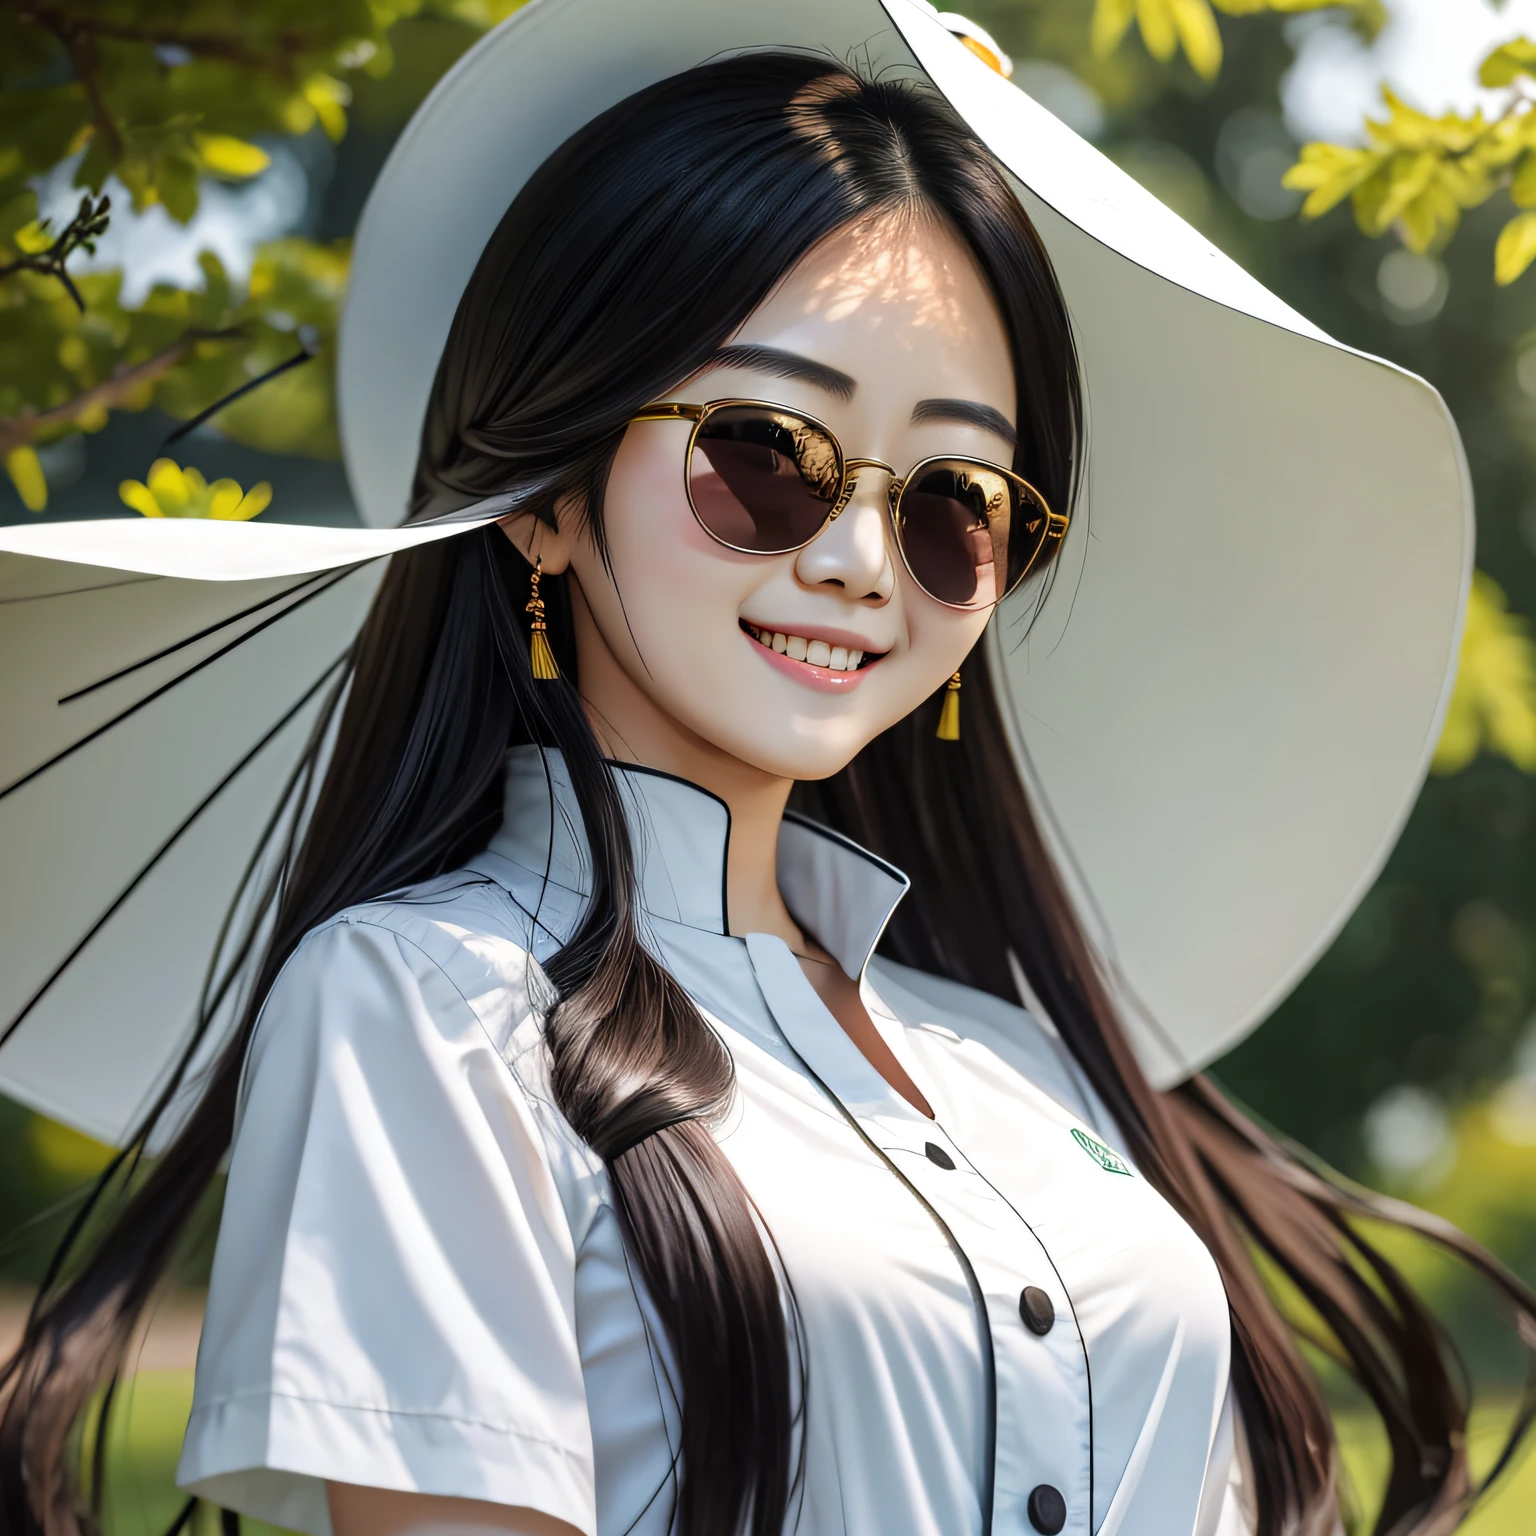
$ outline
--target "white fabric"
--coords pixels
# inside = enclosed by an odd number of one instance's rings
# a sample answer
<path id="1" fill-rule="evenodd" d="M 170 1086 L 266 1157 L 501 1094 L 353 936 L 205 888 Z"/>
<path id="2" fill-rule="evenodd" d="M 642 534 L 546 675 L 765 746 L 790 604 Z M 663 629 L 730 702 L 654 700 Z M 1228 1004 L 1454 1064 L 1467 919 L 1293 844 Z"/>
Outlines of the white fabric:
<path id="1" fill-rule="evenodd" d="M 489 513 L 390 530 L 337 528 L 314 525 L 215 521 L 201 518 L 151 519 L 108 518 L 7 527 L 0 531 L 0 551 L 37 560 L 68 562 L 97 569 L 203 582 L 246 582 L 312 574 L 383 557 L 468 532 L 493 519 Z"/>
<path id="2" fill-rule="evenodd" d="M 538 751 L 512 753 L 504 830 L 463 872 L 335 918 L 305 939 L 270 994 L 249 1058 L 180 1480 L 186 1488 L 265 1520 L 325 1534 L 324 1479 L 532 1506 L 590 1533 L 663 1536 L 672 1506 L 669 1467 L 678 1427 L 664 1344 L 631 1282 L 603 1168 L 552 1104 L 537 1004 L 549 985 L 528 958 L 547 959 L 582 910 L 586 854 L 560 758 L 549 757 L 556 815 Z M 1232 1452 L 1228 1308 L 1216 1268 L 1198 1239 L 1137 1173 L 1106 1170 L 1072 1135 L 1118 1138 L 1056 1042 L 1019 1007 L 868 955 L 907 884 L 899 872 L 842 839 L 790 822 L 780 840 L 780 884 L 797 917 L 857 975 L 876 1026 L 937 1114 L 930 1122 L 886 1085 L 827 1012 L 781 939 L 729 936 L 723 880 L 730 814 L 696 786 L 644 770 L 619 773 L 636 839 L 649 942 L 703 1009 L 735 1059 L 737 1098 L 717 1136 L 777 1240 L 802 1313 L 809 1360 L 804 1490 L 789 1523 L 807 1536 L 960 1536 L 981 1529 L 986 1395 L 982 1344 L 966 1278 L 933 1219 L 848 1123 L 845 1112 L 947 1222 L 982 1286 L 996 1365 L 996 1532 L 1029 1533 L 1028 1494 L 1043 1483 L 1064 1494 L 1070 1536 L 1239 1536 L 1248 1529 Z M 1018 1302 L 1026 1284 L 1051 1295 L 1057 1322 L 1043 1338 L 1025 1329 Z"/>

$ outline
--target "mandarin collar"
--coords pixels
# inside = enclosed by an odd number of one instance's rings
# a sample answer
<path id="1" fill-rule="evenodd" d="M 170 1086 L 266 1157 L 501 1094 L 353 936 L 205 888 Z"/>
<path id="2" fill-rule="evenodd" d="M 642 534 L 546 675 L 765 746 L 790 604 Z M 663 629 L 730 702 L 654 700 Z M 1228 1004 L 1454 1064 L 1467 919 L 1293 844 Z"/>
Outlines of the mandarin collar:
<path id="1" fill-rule="evenodd" d="M 723 936 L 731 934 L 725 878 L 731 826 L 730 810 L 723 800 L 692 782 L 645 766 L 610 761 L 635 853 L 641 905 L 649 917 Z M 791 811 L 780 826 L 776 866 L 778 884 L 790 913 L 852 977 L 859 978 L 910 881 L 902 872 L 845 837 Z M 586 898 L 591 892 L 591 855 L 568 771 L 559 750 L 520 745 L 507 755 L 503 824 L 486 849 L 536 879 Z"/>

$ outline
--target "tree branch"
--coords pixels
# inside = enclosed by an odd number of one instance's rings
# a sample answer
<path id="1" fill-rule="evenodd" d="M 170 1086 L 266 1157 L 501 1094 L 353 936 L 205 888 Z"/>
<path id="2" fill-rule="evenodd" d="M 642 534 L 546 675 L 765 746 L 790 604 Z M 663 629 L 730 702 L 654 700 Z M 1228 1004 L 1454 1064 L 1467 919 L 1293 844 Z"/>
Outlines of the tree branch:
<path id="1" fill-rule="evenodd" d="M 95 39 L 180 48 L 195 56 L 220 59 L 253 68 L 273 68 L 274 61 L 253 50 L 237 37 L 212 33 L 185 33 L 171 27 L 140 27 L 68 15 L 54 5 L 23 5 L 18 18 L 40 25 L 57 36 L 75 61 L 77 45 L 83 40 L 93 46 Z M 274 43 L 282 69 L 291 65 L 293 59 L 304 51 L 303 40 L 287 32 L 276 35 Z"/>
<path id="2" fill-rule="evenodd" d="M 135 365 L 119 369 L 110 377 L 92 386 L 65 403 L 41 412 L 25 411 L 12 418 L 0 418 L 0 457 L 35 440 L 39 434 L 53 427 L 70 424 L 89 411 L 117 407 L 134 390 L 160 378 L 178 364 L 198 340 L 241 334 L 237 331 L 190 332 L 162 351 Z"/>
<path id="3" fill-rule="evenodd" d="M 47 250 L 23 255 L 11 262 L 0 266 L 0 280 L 22 270 L 56 278 L 61 283 L 81 314 L 87 306 L 64 265 L 77 248 L 93 254 L 96 240 L 105 232 L 109 223 L 110 198 L 104 195 L 94 203 L 89 193 L 83 197 L 76 214 Z"/>

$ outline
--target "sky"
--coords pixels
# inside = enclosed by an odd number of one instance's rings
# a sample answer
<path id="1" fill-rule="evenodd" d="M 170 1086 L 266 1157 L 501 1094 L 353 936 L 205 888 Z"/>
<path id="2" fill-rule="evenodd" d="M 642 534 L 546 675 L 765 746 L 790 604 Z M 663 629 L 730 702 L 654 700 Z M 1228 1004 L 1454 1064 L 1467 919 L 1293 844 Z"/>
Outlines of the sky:
<path id="1" fill-rule="evenodd" d="M 1536 0 L 1508 0 L 1498 9 L 1488 0 L 1388 0 L 1389 21 L 1369 48 L 1337 21 L 1325 15 L 1303 15 L 1291 23 L 1300 46 L 1297 61 L 1283 85 L 1285 116 L 1292 133 L 1300 140 L 1359 141 L 1362 117 L 1380 107 L 1380 84 L 1387 81 L 1409 104 L 1430 112 L 1495 105 L 1505 94 L 1481 91 L 1476 84 L 1476 66 L 1494 46 L 1519 34 L 1536 37 Z"/>

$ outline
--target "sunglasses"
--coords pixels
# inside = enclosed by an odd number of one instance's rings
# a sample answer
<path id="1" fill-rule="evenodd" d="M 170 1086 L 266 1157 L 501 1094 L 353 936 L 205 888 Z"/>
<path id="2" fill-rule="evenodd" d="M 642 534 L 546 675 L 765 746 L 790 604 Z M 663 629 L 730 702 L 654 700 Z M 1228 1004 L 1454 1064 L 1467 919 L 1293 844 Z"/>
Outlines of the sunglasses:
<path id="1" fill-rule="evenodd" d="M 1048 545 L 1058 546 L 1069 525 L 1069 517 L 1052 511 L 1034 486 L 1007 468 L 975 457 L 946 455 L 922 459 L 903 477 L 881 460 L 847 458 L 833 431 L 813 417 L 773 403 L 726 398 L 701 405 L 667 402 L 647 406 L 632 420 L 692 422 L 686 454 L 686 491 L 694 516 L 706 533 L 724 547 L 743 553 L 779 555 L 805 548 L 842 512 L 855 492 L 861 470 L 881 470 L 889 476 L 888 509 L 897 546 L 911 578 L 932 598 L 952 608 L 977 609 L 996 604 L 1024 579 Z"/>

